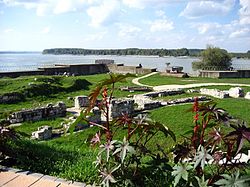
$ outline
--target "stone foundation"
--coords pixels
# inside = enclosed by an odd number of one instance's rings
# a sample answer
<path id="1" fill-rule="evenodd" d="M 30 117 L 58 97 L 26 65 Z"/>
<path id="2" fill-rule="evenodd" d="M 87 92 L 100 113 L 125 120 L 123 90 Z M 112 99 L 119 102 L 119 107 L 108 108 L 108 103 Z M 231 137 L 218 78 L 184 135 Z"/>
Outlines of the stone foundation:
<path id="1" fill-rule="evenodd" d="M 39 140 L 46 140 L 51 138 L 52 136 L 52 127 L 48 126 L 42 126 L 38 128 L 38 131 L 32 132 L 32 136 L 31 138 Z"/>
<path id="2" fill-rule="evenodd" d="M 211 89 L 201 88 L 200 91 L 201 94 L 209 95 L 213 97 L 219 98 L 223 99 L 221 98 L 227 98 L 229 97 L 229 93 L 225 91 L 221 91 L 217 89 Z"/>
<path id="3" fill-rule="evenodd" d="M 36 109 L 24 110 L 18 112 L 14 112 L 14 113 L 10 115 L 8 119 L 11 124 L 15 123 L 19 123 L 27 121 L 36 121 L 49 118 L 58 117 L 62 117 L 66 116 L 66 106 L 63 102 L 59 102 L 55 105 L 49 104 L 45 107 L 37 108 Z"/>
<path id="4" fill-rule="evenodd" d="M 79 96 L 75 97 L 75 108 L 78 108 L 79 109 L 83 107 L 88 107 L 89 105 L 89 100 L 88 96 Z"/>

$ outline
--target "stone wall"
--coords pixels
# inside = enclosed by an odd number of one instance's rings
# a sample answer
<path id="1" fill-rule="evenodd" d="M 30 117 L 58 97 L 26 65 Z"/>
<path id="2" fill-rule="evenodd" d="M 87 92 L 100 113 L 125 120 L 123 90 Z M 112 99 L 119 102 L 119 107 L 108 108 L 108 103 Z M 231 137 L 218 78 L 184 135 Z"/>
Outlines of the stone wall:
<path id="1" fill-rule="evenodd" d="M 129 115 L 133 114 L 134 110 L 134 100 L 132 99 L 125 98 L 123 99 L 112 99 L 110 103 L 109 112 L 111 120 L 113 118 L 121 117 L 123 114 L 127 114 Z"/>
<path id="2" fill-rule="evenodd" d="M 152 97 L 153 98 L 157 97 L 161 97 L 173 95 L 177 95 L 185 93 L 183 89 L 168 89 L 170 90 L 166 90 L 157 92 L 152 92 L 144 94 L 144 96 Z"/>
<path id="3" fill-rule="evenodd" d="M 38 127 L 38 130 L 33 132 L 32 133 L 32 137 L 30 138 L 34 139 L 41 140 L 46 140 L 51 138 L 52 136 L 52 127 L 50 126 L 40 126 L 42 127 Z"/>
<path id="4" fill-rule="evenodd" d="M 242 70 L 226 71 L 215 71 L 201 70 L 199 76 L 201 77 L 218 78 L 250 78 L 250 70 Z"/>
<path id="5" fill-rule="evenodd" d="M 124 74 L 128 73 L 135 74 L 145 74 L 153 72 L 156 72 L 156 69 L 155 68 L 151 69 L 147 68 L 132 66 L 124 66 L 124 64 L 111 64 L 107 66 L 109 67 L 108 68 L 110 72 L 115 73 L 119 73 Z"/>
<path id="6" fill-rule="evenodd" d="M 62 117 L 66 116 L 66 106 L 63 102 L 59 102 L 55 105 L 49 104 L 45 107 L 37 108 L 28 110 L 24 110 L 17 112 L 12 113 L 9 117 L 8 119 L 12 124 L 15 123 L 19 123 L 27 121 L 36 121 L 49 118 L 58 117 Z"/>
<path id="7" fill-rule="evenodd" d="M 229 97 L 229 93 L 224 91 L 221 91 L 217 89 L 211 89 L 201 88 L 200 91 L 201 94 L 209 95 L 217 98 L 222 98 L 220 99 L 224 98 L 228 98 Z"/>
<path id="8" fill-rule="evenodd" d="M 88 107 L 89 105 L 89 100 L 88 96 L 76 96 L 75 99 L 75 108 L 79 109 L 84 107 Z"/>

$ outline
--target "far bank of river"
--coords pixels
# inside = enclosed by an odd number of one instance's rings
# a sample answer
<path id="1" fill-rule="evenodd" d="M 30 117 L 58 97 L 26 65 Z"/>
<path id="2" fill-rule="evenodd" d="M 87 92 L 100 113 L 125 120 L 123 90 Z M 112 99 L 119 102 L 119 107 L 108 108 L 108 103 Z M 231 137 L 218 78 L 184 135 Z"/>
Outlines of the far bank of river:
<path id="1" fill-rule="evenodd" d="M 166 63 L 170 63 L 171 66 L 183 66 L 185 72 L 195 74 L 195 73 L 192 69 L 192 61 L 199 61 L 199 58 L 189 57 L 168 57 L 146 56 L 123 56 L 101 55 L 88 55 L 84 56 L 80 55 L 76 56 L 77 55 L 44 55 L 40 53 L 6 53 L 4 54 L 0 54 L 0 72 L 7 71 L 14 71 L 33 70 L 37 68 L 45 65 L 62 64 L 89 64 L 94 63 L 96 59 L 113 59 L 117 63 L 123 63 L 126 65 L 136 66 L 140 64 L 144 67 L 151 68 L 157 68 L 158 71 L 164 71 L 166 67 Z M 250 59 L 233 59 L 232 63 L 233 67 L 240 68 L 250 68 Z"/>

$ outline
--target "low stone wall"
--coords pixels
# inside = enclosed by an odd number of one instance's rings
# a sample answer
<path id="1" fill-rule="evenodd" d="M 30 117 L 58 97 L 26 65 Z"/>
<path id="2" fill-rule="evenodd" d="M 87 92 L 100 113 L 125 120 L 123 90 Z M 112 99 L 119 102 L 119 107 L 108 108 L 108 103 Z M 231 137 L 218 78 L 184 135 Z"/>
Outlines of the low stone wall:
<path id="1" fill-rule="evenodd" d="M 177 95 L 185 93 L 183 89 L 170 89 L 168 90 L 156 92 L 150 92 L 143 95 L 146 96 L 154 98 L 157 97 L 161 97 L 173 95 Z"/>
<path id="2" fill-rule="evenodd" d="M 9 117 L 8 119 L 11 124 L 16 123 L 18 123 L 28 121 L 36 121 L 49 118 L 58 117 L 62 117 L 66 116 L 66 106 L 63 102 L 59 102 L 55 105 L 49 104 L 45 107 L 37 108 L 28 110 L 24 110 L 17 112 L 12 113 Z"/>
<path id="3" fill-rule="evenodd" d="M 210 100 L 205 96 L 199 96 L 197 97 L 193 97 L 183 98 L 171 100 L 166 102 L 162 102 L 162 104 L 163 106 L 168 105 L 172 105 L 181 104 L 193 102 L 192 103 L 196 100 L 194 99 L 197 98 L 197 101 L 205 101 Z"/>
<path id="4" fill-rule="evenodd" d="M 199 74 L 200 77 L 218 78 L 250 78 L 250 70 L 243 70 L 227 71 L 215 71 L 201 70 Z"/>
<path id="5" fill-rule="evenodd" d="M 225 92 L 226 91 L 221 91 L 217 89 L 211 89 L 201 88 L 200 91 L 201 94 L 209 95 L 217 98 L 227 98 L 229 97 L 229 93 Z"/>
<path id="6" fill-rule="evenodd" d="M 128 73 L 135 74 L 147 74 L 152 72 L 156 72 L 156 69 L 155 68 L 153 69 L 146 68 L 133 66 L 124 66 L 124 64 L 110 64 L 107 66 L 110 72 L 115 73 L 119 73 L 124 74 Z"/>

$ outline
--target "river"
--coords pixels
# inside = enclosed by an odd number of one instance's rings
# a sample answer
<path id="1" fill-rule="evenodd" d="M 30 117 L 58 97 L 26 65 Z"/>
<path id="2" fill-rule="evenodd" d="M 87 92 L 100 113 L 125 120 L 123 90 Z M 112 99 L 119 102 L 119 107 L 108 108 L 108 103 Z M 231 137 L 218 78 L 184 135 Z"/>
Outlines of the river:
<path id="1" fill-rule="evenodd" d="M 95 59 L 113 59 L 117 63 L 122 63 L 126 65 L 136 66 L 140 64 L 144 67 L 149 68 L 157 68 L 158 71 L 164 71 L 166 67 L 166 63 L 170 63 L 170 66 L 183 66 L 185 72 L 195 74 L 195 71 L 192 70 L 192 62 L 200 60 L 198 58 L 188 57 L 167 57 L 145 56 L 122 56 L 100 55 L 85 55 L 87 56 L 79 55 L 44 55 L 41 53 L 2 53 L 0 56 L 0 72 L 11 71 L 23 71 L 34 70 L 39 67 L 51 65 L 56 64 L 88 64 L 95 63 Z M 250 65 L 250 59 L 232 59 L 232 65 L 233 67 L 242 69 L 245 68 L 249 69 Z"/>

